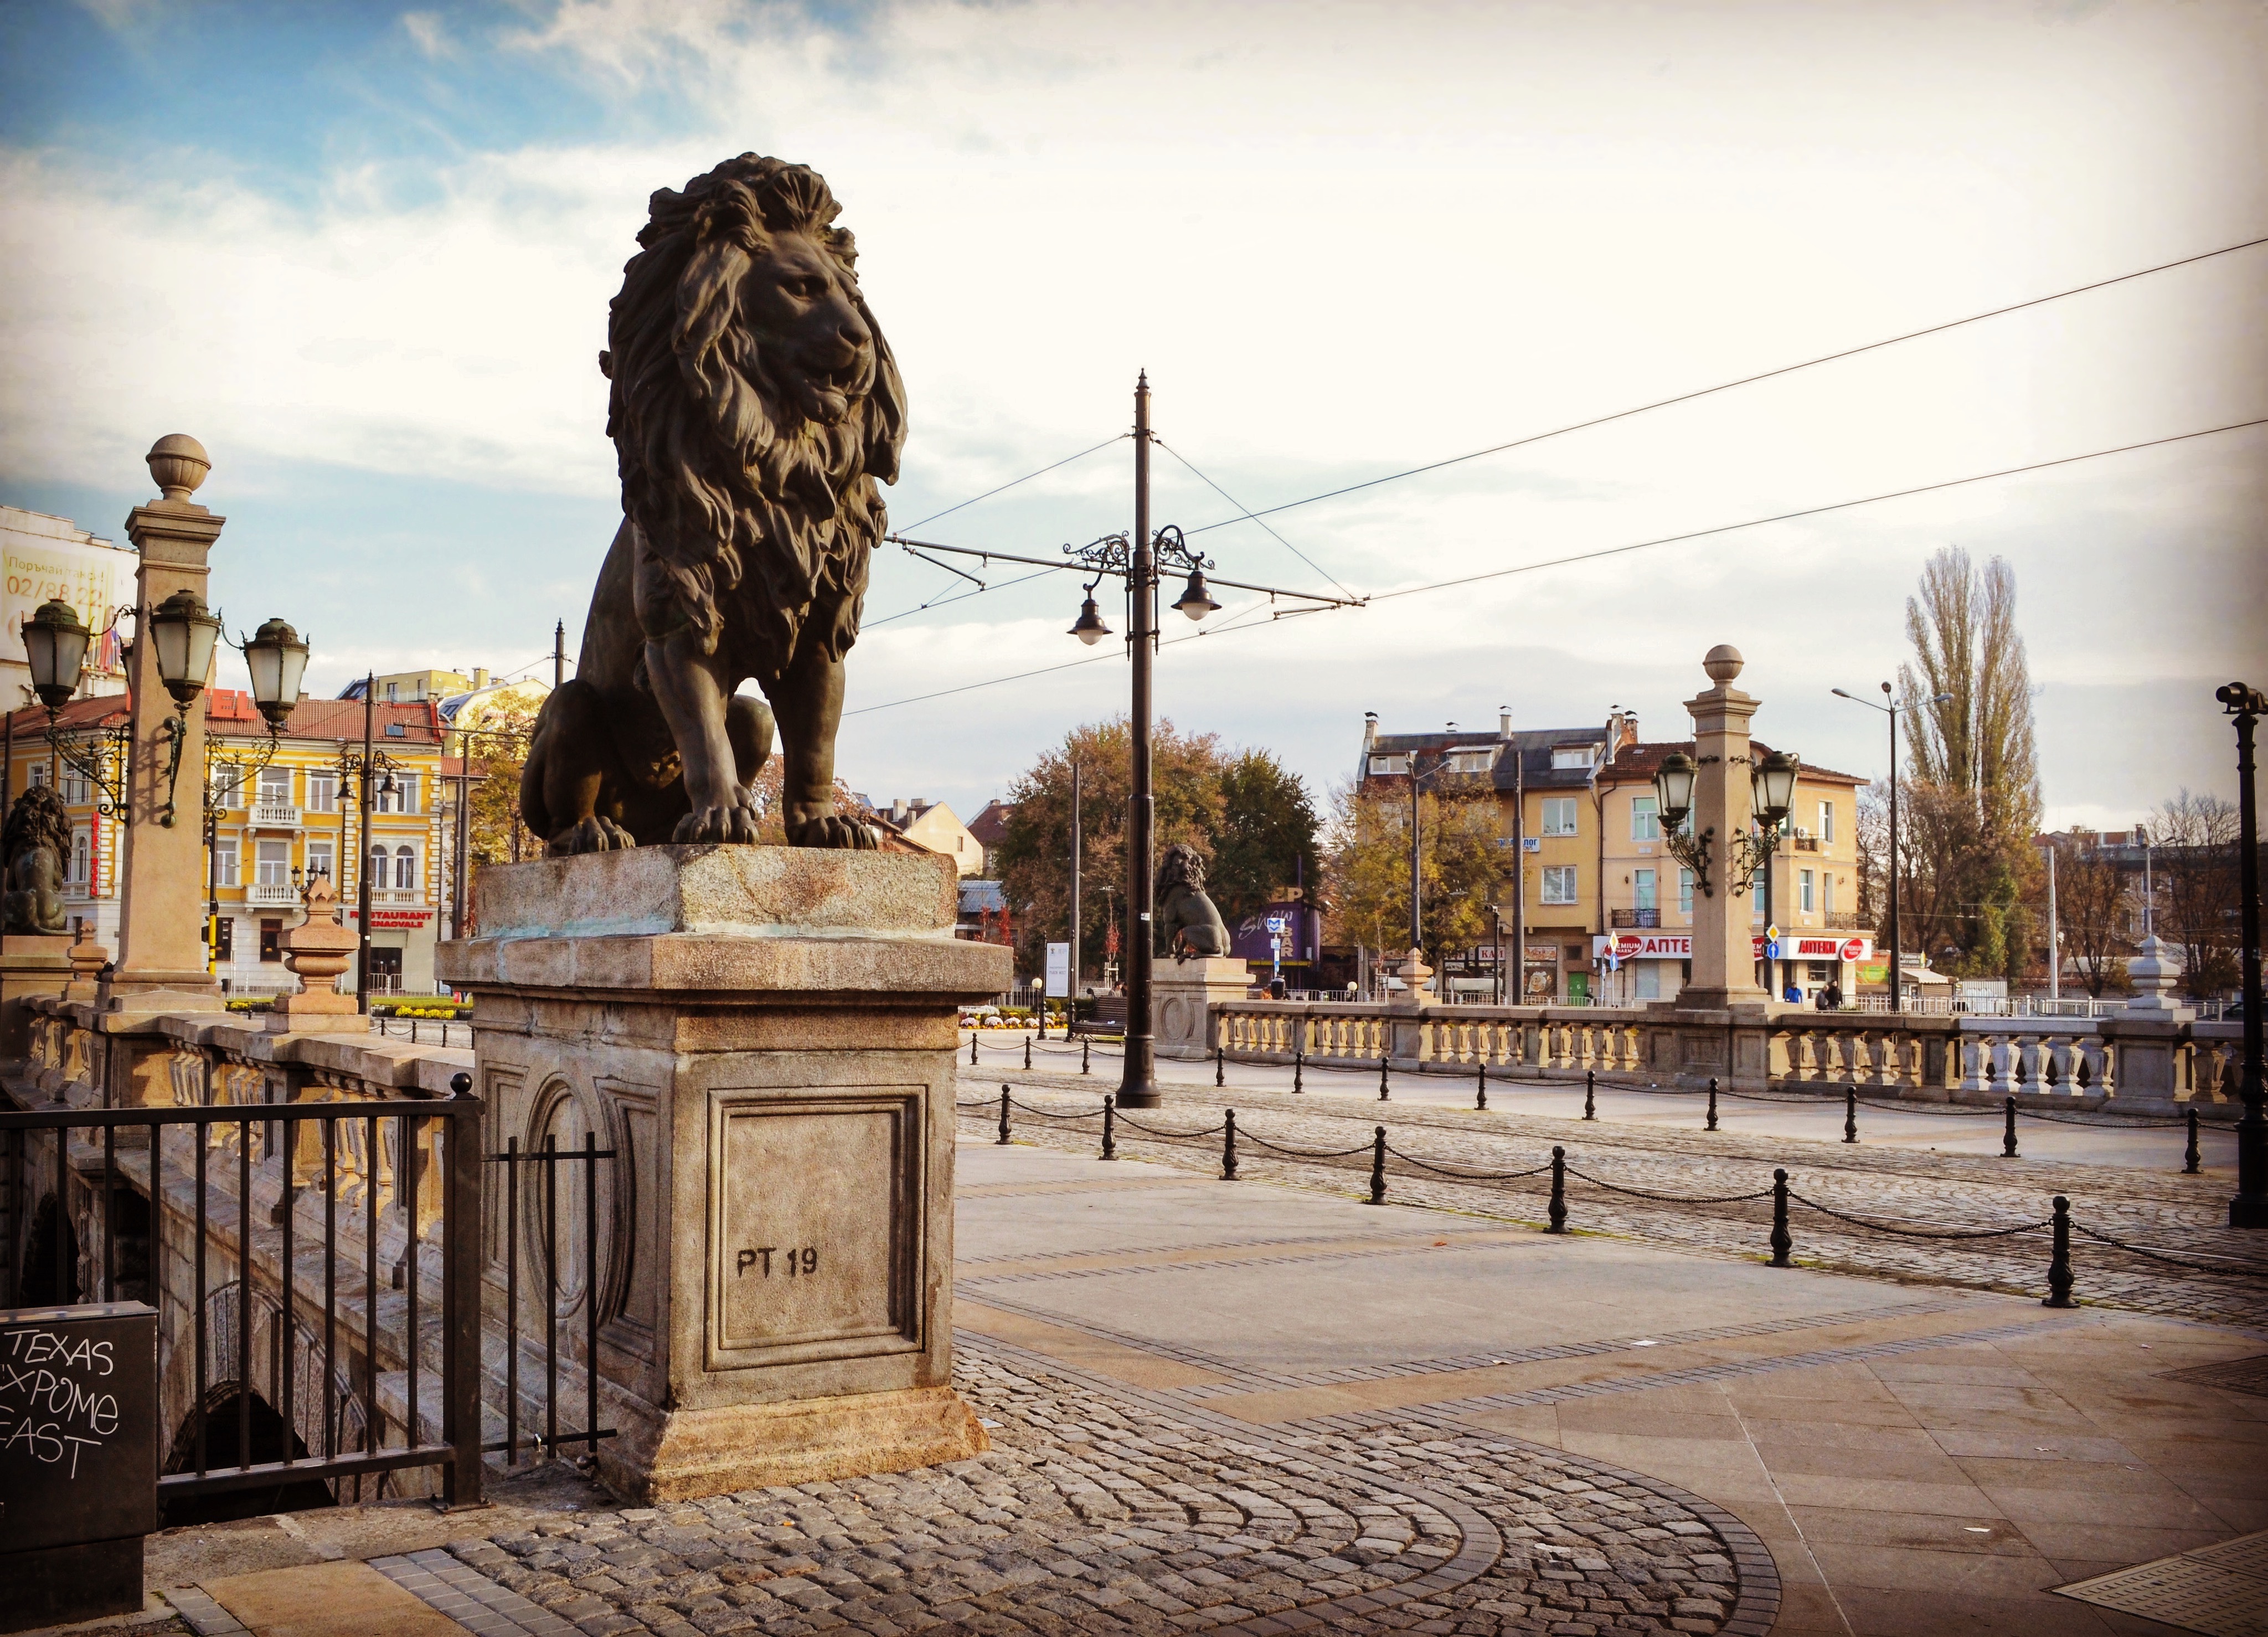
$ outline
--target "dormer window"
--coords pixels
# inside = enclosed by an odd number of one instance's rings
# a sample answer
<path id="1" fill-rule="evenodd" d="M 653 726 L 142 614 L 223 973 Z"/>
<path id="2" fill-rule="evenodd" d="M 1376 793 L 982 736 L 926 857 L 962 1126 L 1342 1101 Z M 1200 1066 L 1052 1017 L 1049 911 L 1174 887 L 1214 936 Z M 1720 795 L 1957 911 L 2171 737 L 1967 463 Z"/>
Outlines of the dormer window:
<path id="1" fill-rule="evenodd" d="M 1447 758 L 1449 771 L 1460 774 L 1484 774 L 1490 770 L 1491 752 L 1485 750 L 1455 751 Z"/>
<path id="2" fill-rule="evenodd" d="M 1594 764 L 1594 750 L 1589 744 L 1554 747 L 1551 756 L 1551 767 L 1556 770 L 1588 770 Z"/>
<path id="3" fill-rule="evenodd" d="M 1409 757 L 1405 755 L 1373 755 L 1369 759 L 1369 771 L 1373 776 L 1393 775 L 1406 775 L 1409 771 Z"/>

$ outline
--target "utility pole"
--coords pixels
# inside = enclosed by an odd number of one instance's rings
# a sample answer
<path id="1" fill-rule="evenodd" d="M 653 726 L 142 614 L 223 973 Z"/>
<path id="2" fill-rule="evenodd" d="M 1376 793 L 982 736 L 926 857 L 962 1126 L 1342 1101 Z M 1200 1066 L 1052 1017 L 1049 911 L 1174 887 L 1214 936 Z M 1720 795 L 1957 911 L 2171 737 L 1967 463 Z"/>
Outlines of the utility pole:
<path id="1" fill-rule="evenodd" d="M 1889 807 L 1888 913 L 1889 952 L 1889 972 L 1891 1014 L 1896 1014 L 1904 1012 L 1899 917 L 1899 830 L 1897 756 L 1898 719 L 1895 700 L 1889 709 Z M 1887 699 L 1892 697 L 1891 684 L 1886 681 L 1880 685 Z"/>
<path id="2" fill-rule="evenodd" d="M 1527 932 L 1525 874 L 1524 757 L 1516 734 L 1512 736 L 1510 749 L 1513 765 L 1513 903 L 1512 975 L 1513 993 L 1507 997 L 1506 1005 L 1525 1004 L 1525 949 Z"/>
<path id="3" fill-rule="evenodd" d="M 1414 952 L 1422 948 L 1421 881 L 1421 814 L 1419 793 L 1418 751 L 1413 748 L 1409 760 L 1410 800 L 1409 875 L 1410 915 L 1410 947 Z"/>
<path id="4" fill-rule="evenodd" d="M 358 931 L 357 961 L 357 1012 L 367 1015 L 369 1009 L 369 959 L 371 945 L 372 888 L 371 876 L 371 785 L 374 752 L 374 719 L 375 689 L 374 672 L 367 675 L 364 693 L 365 716 L 361 770 L 357 780 L 358 848 L 361 855 L 357 861 Z"/>
<path id="5" fill-rule="evenodd" d="M 2051 842 L 2048 849 L 2049 987 L 2051 1004 L 2059 1000 L 2060 950 L 2061 947 L 2058 908 L 2057 849 Z"/>
<path id="6" fill-rule="evenodd" d="M 1155 1082 L 1152 981 L 1154 928 L 1154 798 L 1152 781 L 1152 644 L 1154 634 L 1154 554 L 1151 535 L 1149 390 L 1145 370 L 1138 376 L 1135 396 L 1135 513 L 1129 594 L 1130 606 L 1129 638 L 1132 673 L 1130 737 L 1131 776 L 1127 856 L 1129 883 L 1127 1020 L 1118 1109 L 1150 1109 L 1160 1105 Z"/>
<path id="7" fill-rule="evenodd" d="M 565 675 L 565 657 L 563 645 L 563 620 L 556 623 L 555 632 L 554 669 L 554 690 L 563 686 Z"/>
<path id="8" fill-rule="evenodd" d="M 1082 791 L 1080 766 L 1074 761 L 1071 771 L 1071 795 L 1069 915 L 1069 987 L 1066 1012 L 1067 1029 L 1076 1021 L 1076 999 L 1080 978 L 1082 852 Z"/>

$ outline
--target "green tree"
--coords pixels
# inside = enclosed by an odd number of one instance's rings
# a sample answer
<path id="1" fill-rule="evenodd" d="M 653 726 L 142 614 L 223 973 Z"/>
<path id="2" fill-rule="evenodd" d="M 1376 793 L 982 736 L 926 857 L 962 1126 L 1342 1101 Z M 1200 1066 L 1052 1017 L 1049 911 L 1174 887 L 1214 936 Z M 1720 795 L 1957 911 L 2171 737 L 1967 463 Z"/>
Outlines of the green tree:
<path id="1" fill-rule="evenodd" d="M 1493 933 L 1495 903 L 1506 884 L 1500 806 L 1481 778 L 1422 793 L 1419 799 L 1421 929 L 1425 956 L 1438 970 L 1444 954 L 1467 949 Z M 1336 790 L 1333 819 L 1327 844 L 1326 892 L 1330 936 L 1391 957 L 1407 949 L 1410 934 L 1410 803 L 1405 793 L 1365 795 L 1351 783 Z"/>
<path id="2" fill-rule="evenodd" d="M 1080 767 L 1083 895 L 1079 949 L 1085 972 L 1100 970 L 1107 918 L 1127 903 L 1126 817 L 1131 786 L 1131 734 L 1127 718 L 1076 727 L 1016 780 L 1006 795 L 1014 808 L 998 851 L 998 869 L 1006 899 L 1015 911 L 1020 968 L 1029 972 L 1041 969 L 1046 943 L 1068 937 L 1071 766 Z M 1183 735 L 1168 721 L 1160 721 L 1152 734 L 1152 781 L 1157 850 L 1187 842 L 1211 861 L 1221 811 L 1221 774 L 1226 761 L 1216 735 Z"/>
<path id="3" fill-rule="evenodd" d="M 1312 903 L 1319 885 L 1316 852 L 1318 821 L 1303 781 L 1265 750 L 1247 749 L 1231 759 L 1219 774 L 1220 808 L 1213 839 L 1213 856 L 1208 876 L 1208 892 L 1233 930 L 1240 918 L 1259 913 L 1285 888 L 1304 881 L 1307 901 Z"/>

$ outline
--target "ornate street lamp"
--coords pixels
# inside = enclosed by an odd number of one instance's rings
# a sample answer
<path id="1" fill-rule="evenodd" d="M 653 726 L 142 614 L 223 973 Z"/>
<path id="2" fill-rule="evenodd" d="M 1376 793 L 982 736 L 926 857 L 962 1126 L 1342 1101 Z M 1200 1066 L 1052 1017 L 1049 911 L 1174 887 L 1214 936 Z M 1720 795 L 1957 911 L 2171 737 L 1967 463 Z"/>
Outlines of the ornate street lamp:
<path id="1" fill-rule="evenodd" d="M 1201 565 L 1191 570 L 1182 594 L 1173 606 L 1193 622 L 1201 621 L 1211 613 L 1218 610 L 1220 605 L 1211 598 Z"/>
<path id="2" fill-rule="evenodd" d="M 2260 928 L 2259 837 L 2256 798 L 2255 730 L 2258 717 L 2268 713 L 2268 696 L 2245 683 L 2233 682 L 2217 689 L 2216 697 L 2235 725 L 2238 745 L 2241 971 L 2242 992 L 2242 1055 L 2240 1086 L 2244 1111 L 2238 1124 L 2238 1188 L 2228 1210 L 2231 1228 L 2268 1228 L 2268 1067 L 2264 1066 L 2263 989 Z"/>
<path id="3" fill-rule="evenodd" d="M 121 764 L 130 739 L 130 728 L 92 729 L 93 745 L 76 745 L 59 732 L 58 715 L 80 687 L 86 652 L 94 634 L 70 605 L 56 598 L 42 604 L 23 625 L 22 633 L 33 689 L 48 715 L 45 738 L 56 757 L 92 786 L 98 813 L 131 822 L 122 777 L 114 781 L 110 770 Z"/>
<path id="4" fill-rule="evenodd" d="M 260 626 L 252 638 L 239 645 L 250 671 L 254 702 L 273 731 L 281 732 L 298 698 L 310 647 L 289 623 L 279 617 L 272 617 Z"/>
<path id="5" fill-rule="evenodd" d="M 1068 633 L 1076 636 L 1086 645 L 1093 645 L 1110 633 L 1110 629 L 1100 616 L 1096 602 L 1092 594 L 1093 586 L 1091 583 L 1079 617 Z"/>
<path id="6" fill-rule="evenodd" d="M 1793 806 L 1795 787 L 1800 767 L 1800 759 L 1791 752 L 1771 752 L 1752 771 L 1751 785 L 1752 805 L 1757 816 L 1769 830 L 1777 830 Z"/>
<path id="7" fill-rule="evenodd" d="M 1654 778 L 1659 815 L 1665 843 L 1671 855 L 1693 874 L 1696 886 L 1704 896 L 1714 896 L 1709 872 L 1713 825 L 1695 836 L 1688 827 L 1697 764 L 1682 751 L 1673 751 L 1665 756 Z"/>

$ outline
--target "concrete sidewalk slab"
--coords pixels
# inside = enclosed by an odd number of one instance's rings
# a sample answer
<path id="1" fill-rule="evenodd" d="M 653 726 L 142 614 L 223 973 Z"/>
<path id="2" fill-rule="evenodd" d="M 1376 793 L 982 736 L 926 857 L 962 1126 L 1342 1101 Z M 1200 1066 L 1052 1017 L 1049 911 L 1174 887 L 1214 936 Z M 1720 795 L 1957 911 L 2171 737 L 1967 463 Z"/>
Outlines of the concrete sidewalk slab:
<path id="1" fill-rule="evenodd" d="M 466 1627 L 361 1561 L 340 1561 L 262 1571 L 204 1582 L 201 1588 L 256 1637 L 471 1637 Z"/>

